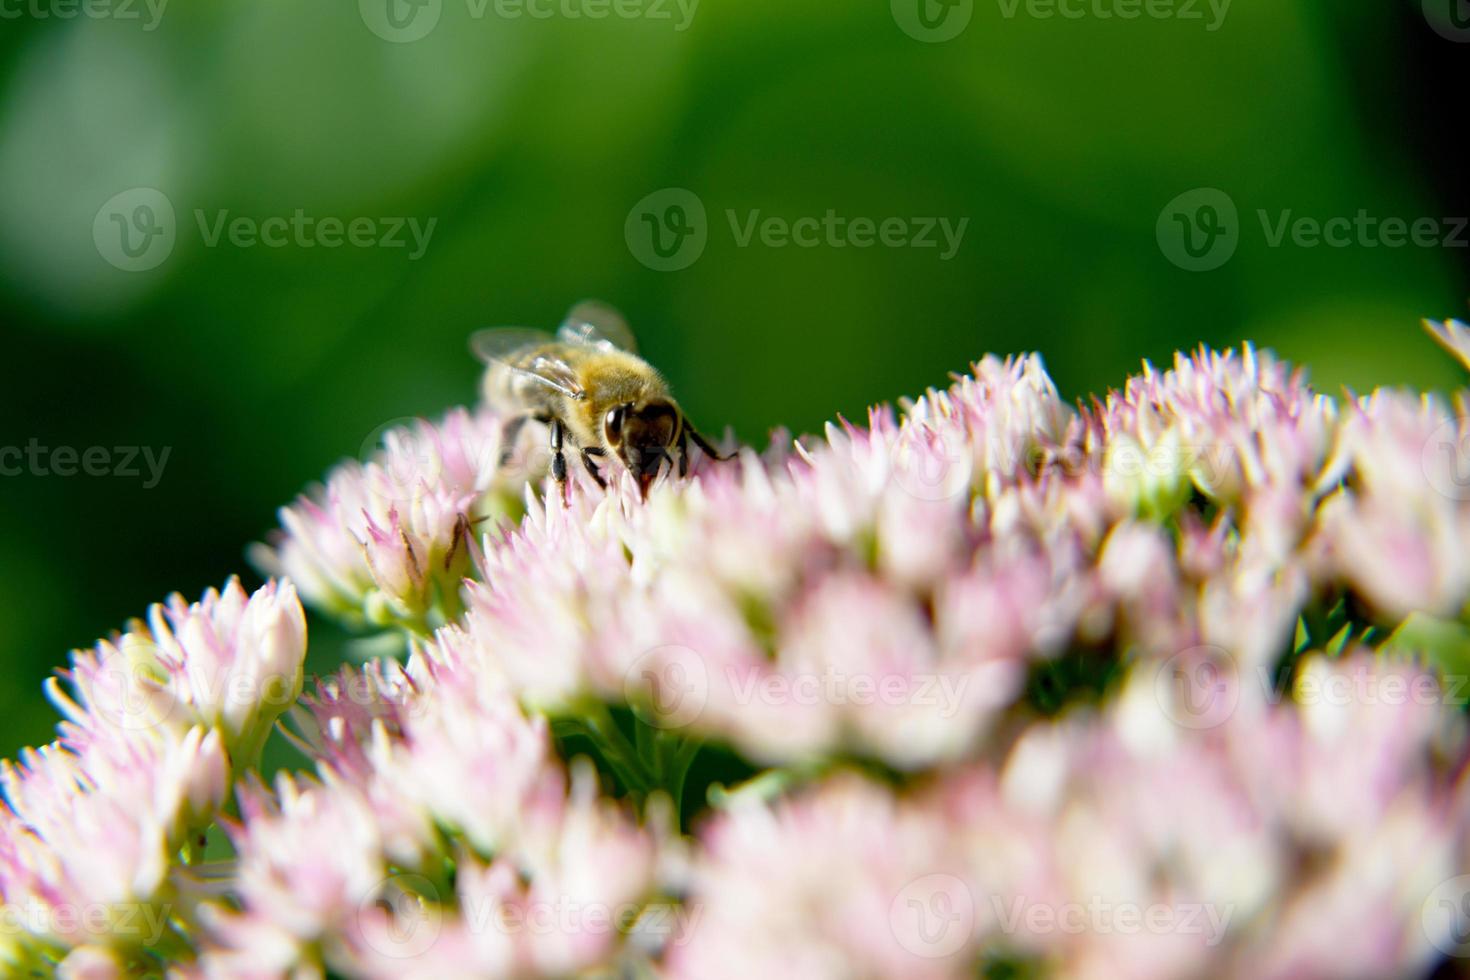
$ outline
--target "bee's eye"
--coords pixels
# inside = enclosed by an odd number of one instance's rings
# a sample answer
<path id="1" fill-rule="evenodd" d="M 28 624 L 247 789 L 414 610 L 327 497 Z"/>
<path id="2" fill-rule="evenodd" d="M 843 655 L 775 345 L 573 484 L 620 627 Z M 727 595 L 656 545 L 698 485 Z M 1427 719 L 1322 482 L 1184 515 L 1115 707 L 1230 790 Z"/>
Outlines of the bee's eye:
<path id="1" fill-rule="evenodd" d="M 609 443 L 616 444 L 621 442 L 623 422 L 625 411 L 623 405 L 610 410 L 605 417 L 605 434 Z"/>

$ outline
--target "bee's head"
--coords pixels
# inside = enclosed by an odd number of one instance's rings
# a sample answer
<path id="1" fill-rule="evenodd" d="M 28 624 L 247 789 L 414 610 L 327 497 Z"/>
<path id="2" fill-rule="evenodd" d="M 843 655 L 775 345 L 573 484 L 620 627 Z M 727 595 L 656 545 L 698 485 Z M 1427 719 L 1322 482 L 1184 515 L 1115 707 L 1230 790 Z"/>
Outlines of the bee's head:
<path id="1" fill-rule="evenodd" d="M 639 405 L 629 402 L 614 407 L 605 414 L 603 425 L 603 436 L 608 448 L 616 453 L 637 481 L 641 494 L 646 497 L 647 489 L 657 475 L 663 462 L 670 459 L 669 449 L 679 434 L 679 410 L 667 399 L 657 399 Z"/>

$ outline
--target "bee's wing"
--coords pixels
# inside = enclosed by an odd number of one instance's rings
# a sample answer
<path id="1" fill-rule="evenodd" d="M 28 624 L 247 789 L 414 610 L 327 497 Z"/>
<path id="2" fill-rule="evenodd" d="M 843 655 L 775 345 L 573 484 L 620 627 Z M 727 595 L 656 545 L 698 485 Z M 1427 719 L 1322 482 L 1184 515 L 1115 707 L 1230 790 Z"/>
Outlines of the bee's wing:
<path id="1" fill-rule="evenodd" d="M 573 368 L 562 359 L 550 351 L 556 340 L 547 332 L 528 328 L 510 327 L 481 329 L 470 337 L 470 348 L 477 357 L 488 364 L 499 364 L 517 374 L 531 379 L 572 398 L 583 398 L 584 392 Z M 534 348 L 549 348 L 541 353 L 534 353 Z"/>
<path id="2" fill-rule="evenodd" d="M 469 340 L 470 349 L 477 358 L 486 363 L 496 362 L 505 363 L 510 356 L 534 347 L 543 346 L 553 342 L 553 337 L 546 331 L 520 327 L 493 327 L 474 331 Z"/>
<path id="3" fill-rule="evenodd" d="M 616 349 L 634 353 L 638 352 L 636 340 L 624 317 L 614 308 L 598 300 L 583 300 L 571 309 L 557 331 L 557 339 L 567 344 L 580 344 L 605 349 Z"/>

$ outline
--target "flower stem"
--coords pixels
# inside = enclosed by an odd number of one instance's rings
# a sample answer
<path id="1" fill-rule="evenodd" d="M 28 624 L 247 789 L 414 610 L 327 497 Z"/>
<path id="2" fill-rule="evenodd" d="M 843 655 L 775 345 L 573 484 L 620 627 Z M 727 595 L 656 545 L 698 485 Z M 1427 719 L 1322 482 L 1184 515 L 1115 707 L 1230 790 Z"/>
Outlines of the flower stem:
<path id="1" fill-rule="evenodd" d="M 657 779 L 649 773 L 637 749 L 631 745 L 616 724 L 607 707 L 600 702 L 588 707 L 585 722 L 591 737 L 601 751 L 604 758 L 640 803 L 657 784 Z"/>

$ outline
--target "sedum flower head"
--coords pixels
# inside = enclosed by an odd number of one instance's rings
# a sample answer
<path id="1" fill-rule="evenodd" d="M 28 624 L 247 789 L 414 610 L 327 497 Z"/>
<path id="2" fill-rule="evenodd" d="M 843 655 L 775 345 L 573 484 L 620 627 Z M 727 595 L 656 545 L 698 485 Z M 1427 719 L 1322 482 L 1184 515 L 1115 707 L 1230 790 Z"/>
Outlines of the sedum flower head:
<path id="1" fill-rule="evenodd" d="M 280 512 L 283 532 L 273 548 L 256 548 L 257 564 L 295 580 L 309 604 L 346 620 L 381 625 L 398 622 L 425 627 L 430 621 L 442 622 L 456 613 L 459 584 L 469 568 L 472 528 L 481 521 L 513 509 L 515 501 L 505 488 L 523 483 L 522 468 L 503 465 L 502 422 L 493 413 L 456 410 L 436 424 L 421 420 L 385 431 L 381 447 L 364 462 L 348 462 L 335 469 L 323 485 L 315 487 Z"/>
<path id="2" fill-rule="evenodd" d="M 193 727 L 180 737 L 147 737 L 133 740 L 76 738 L 23 752 L 18 764 L 6 762 L 0 780 L 6 802 L 0 816 L 0 894 L 4 894 L 8 932 L 28 958 L 53 955 L 82 946 L 113 948 L 132 954 L 165 940 L 177 883 L 172 879 L 173 857 L 223 801 L 229 786 L 230 765 L 218 732 Z"/>
<path id="3" fill-rule="evenodd" d="M 1038 357 L 985 358 L 949 387 L 794 442 L 786 437 L 662 480 L 647 497 L 614 465 L 605 491 L 575 469 L 565 500 L 501 440 L 509 420 L 492 404 L 392 430 L 367 462 L 343 464 L 289 508 L 261 564 L 287 577 L 248 597 L 237 581 L 191 605 L 177 596 L 74 662 L 50 693 L 64 714 L 58 741 L 3 768 L 0 889 L 7 910 L 36 909 L 0 946 L 10 968 L 75 975 L 204 977 L 853 976 L 1279 977 L 1420 975 L 1469 952 L 1461 909 L 1470 893 L 1464 680 L 1470 673 L 1466 400 L 1392 390 L 1329 399 L 1268 352 L 1184 353 L 1088 403 L 1063 402 Z M 295 590 L 318 611 L 409 651 L 303 679 L 306 623 Z M 298 755 L 262 773 L 262 744 L 274 729 Z M 1441 344 L 1470 366 L 1465 326 L 1432 327 Z M 139 936 L 122 918 L 147 909 L 161 928 Z M 62 910 L 98 908 L 93 929 Z"/>
<path id="4" fill-rule="evenodd" d="M 248 596 L 237 579 L 231 579 L 222 591 L 209 590 L 198 603 L 188 603 L 178 594 L 152 607 L 146 624 L 135 621 L 128 631 L 111 640 L 99 641 L 94 651 L 75 653 L 71 669 L 61 673 L 71 688 L 70 694 L 54 679 L 48 691 L 70 724 L 102 740 L 117 732 L 98 732 L 100 726 L 135 734 L 165 730 L 178 734 L 195 725 L 217 730 L 232 758 L 248 766 L 254 763 L 273 723 L 301 694 L 306 643 L 306 621 L 292 583 L 270 583 Z"/>

